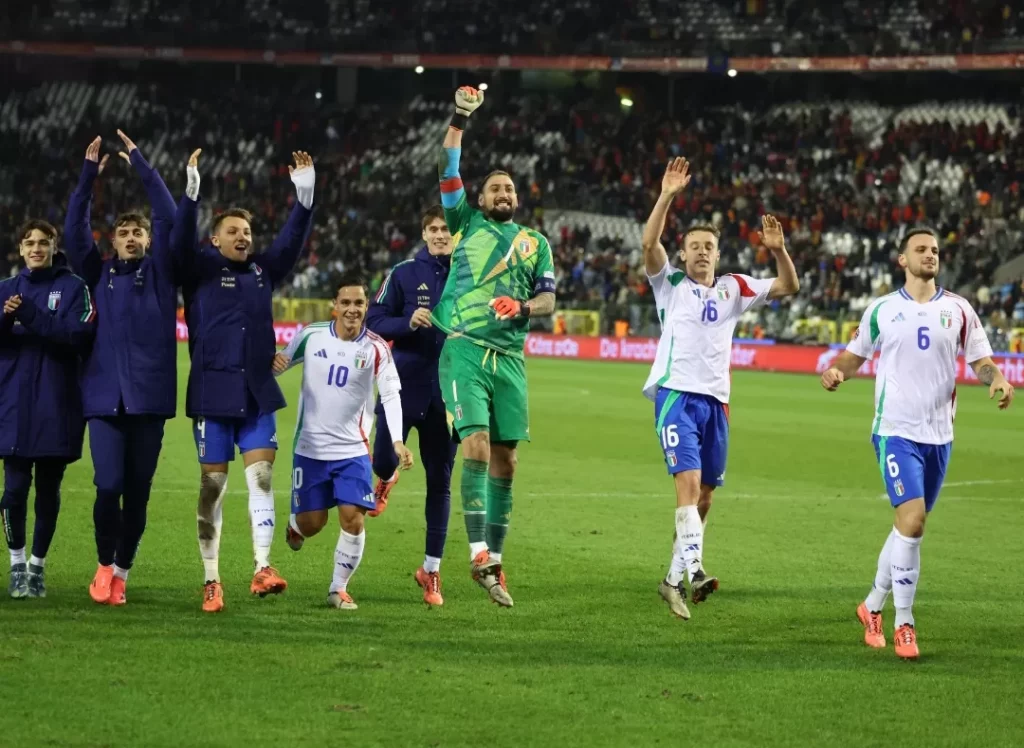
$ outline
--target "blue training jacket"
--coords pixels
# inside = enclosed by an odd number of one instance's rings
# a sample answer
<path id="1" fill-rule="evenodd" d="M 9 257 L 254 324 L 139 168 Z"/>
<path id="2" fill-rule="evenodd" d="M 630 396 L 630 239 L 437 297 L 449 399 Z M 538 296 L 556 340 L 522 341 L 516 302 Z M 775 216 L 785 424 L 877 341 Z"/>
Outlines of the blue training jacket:
<path id="1" fill-rule="evenodd" d="M 98 163 L 85 160 L 77 187 L 71 195 L 65 220 L 64 245 L 71 268 L 82 276 L 92 291 L 99 318 L 94 345 L 85 361 L 82 379 L 84 413 L 86 418 L 124 414 L 174 417 L 176 410 L 177 393 L 176 360 L 176 274 L 169 240 L 176 210 L 174 201 L 157 170 L 148 164 L 137 148 L 130 153 L 131 162 L 140 175 L 150 201 L 152 216 L 151 245 L 145 256 L 138 260 L 102 259 L 92 236 L 90 212 L 93 187 L 98 171 Z"/>
<path id="2" fill-rule="evenodd" d="M 74 461 L 81 457 L 85 423 L 79 381 L 81 358 L 87 352 L 95 332 L 96 314 L 88 288 L 83 280 L 65 267 L 63 255 L 57 254 L 54 267 L 32 271 L 24 268 L 18 275 L 0 282 L 0 308 L 11 296 L 20 295 L 23 303 L 13 315 L 0 313 L 0 457 L 16 456 L 28 458 L 56 457 Z"/>
<path id="3" fill-rule="evenodd" d="M 401 392 L 403 413 L 408 421 L 422 419 L 433 403 L 443 409 L 443 404 L 438 375 L 438 364 L 445 337 L 443 332 L 433 327 L 422 327 L 412 330 L 409 325 L 412 314 L 418 308 L 432 310 L 439 301 L 450 270 L 450 256 L 439 257 L 431 255 L 425 245 L 417 253 L 414 258 L 396 265 L 374 299 L 367 314 L 367 327 L 385 339 L 393 342 L 392 349 L 402 388 Z"/>
<path id="4" fill-rule="evenodd" d="M 243 263 L 227 260 L 212 244 L 198 244 L 196 229 L 199 203 L 183 196 L 178 206 L 171 238 L 182 270 L 191 359 L 186 408 L 188 418 L 239 418 L 247 416 L 250 401 L 255 402 L 260 413 L 270 414 L 286 406 L 285 399 L 272 373 L 272 362 L 277 349 L 273 323 L 272 296 L 274 290 L 292 270 L 311 231 L 313 211 L 303 207 L 297 200 L 285 225 L 266 252 L 252 255 Z"/>

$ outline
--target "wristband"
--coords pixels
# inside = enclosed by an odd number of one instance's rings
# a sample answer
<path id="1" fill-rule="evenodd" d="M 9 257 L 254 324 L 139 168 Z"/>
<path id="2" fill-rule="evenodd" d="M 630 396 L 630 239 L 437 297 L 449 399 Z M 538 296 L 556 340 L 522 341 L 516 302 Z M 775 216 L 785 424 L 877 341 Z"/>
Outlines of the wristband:
<path id="1" fill-rule="evenodd" d="M 528 300 L 521 303 L 520 308 L 520 316 L 528 318 L 530 317 L 531 311 Z"/>
<path id="2" fill-rule="evenodd" d="M 451 118 L 450 127 L 454 128 L 461 131 L 465 130 L 468 123 L 468 115 L 462 113 L 458 111 Z"/>

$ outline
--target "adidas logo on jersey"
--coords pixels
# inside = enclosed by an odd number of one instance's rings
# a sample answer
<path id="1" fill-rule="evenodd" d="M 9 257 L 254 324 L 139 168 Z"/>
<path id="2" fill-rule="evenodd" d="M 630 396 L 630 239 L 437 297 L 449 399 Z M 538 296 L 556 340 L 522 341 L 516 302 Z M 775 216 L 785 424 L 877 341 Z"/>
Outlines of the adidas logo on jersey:
<path id="1" fill-rule="evenodd" d="M 417 290 L 420 291 L 427 291 L 430 289 L 429 288 L 426 283 L 421 283 L 418 288 Z"/>
<path id="2" fill-rule="evenodd" d="M 896 317 L 892 319 L 893 323 L 905 321 L 905 317 L 901 311 Z"/>
<path id="3" fill-rule="evenodd" d="M 317 357 L 324 358 L 329 358 L 325 349 L 322 349 L 313 354 Z"/>

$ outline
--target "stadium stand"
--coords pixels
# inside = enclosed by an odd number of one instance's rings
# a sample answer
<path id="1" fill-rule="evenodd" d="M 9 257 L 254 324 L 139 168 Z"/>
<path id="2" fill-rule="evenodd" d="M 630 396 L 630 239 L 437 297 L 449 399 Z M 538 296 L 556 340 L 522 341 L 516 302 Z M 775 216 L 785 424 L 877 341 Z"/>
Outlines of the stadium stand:
<path id="1" fill-rule="evenodd" d="M 0 33 L 7 38 L 80 40 L 101 43 L 135 43 L 223 47 L 228 30 L 232 44 L 268 49 L 471 53 L 490 52 L 499 49 L 520 54 L 560 54 L 559 30 L 573 28 L 573 53 L 646 56 L 728 53 L 766 55 L 847 54 L 895 54 L 927 50 L 933 53 L 1000 51 L 1024 48 L 1024 10 L 1019 3 L 989 0 L 852 0 L 829 3 L 800 0 L 644 0 L 614 3 L 597 0 L 525 0 L 483 17 L 473 13 L 474 0 L 431 0 L 419 3 L 378 3 L 371 0 L 295 0 L 282 9 L 266 0 L 224 0 L 217 2 L 154 0 L 44 0 L 28 4 L 10 4 L 0 16 Z M 458 31 L 438 35 L 439 27 Z"/>
<path id="2" fill-rule="evenodd" d="M 740 334 L 802 340 L 822 334 L 814 319 L 840 323 L 858 315 L 869 300 L 902 282 L 893 258 L 902 232 L 917 222 L 936 226 L 942 237 L 944 267 L 941 284 L 970 298 L 979 308 L 997 345 L 1006 346 L 1005 330 L 1024 325 L 1020 255 L 1024 226 L 1020 187 L 1024 177 L 1024 143 L 1019 108 L 1012 104 L 923 101 L 894 106 L 869 101 L 778 104 L 769 108 L 721 107 L 669 117 L 652 111 L 639 118 L 606 92 L 569 97 L 538 93 L 491 100 L 488 119 L 471 128 L 472 150 L 464 172 L 470 185 L 493 167 L 509 169 L 519 180 L 522 218 L 549 233 L 555 251 L 562 308 L 601 310 L 604 332 L 621 319 L 638 335 L 654 329 L 653 307 L 640 262 L 639 235 L 667 158 L 683 154 L 695 162 L 695 180 L 671 217 L 665 241 L 674 248 L 691 220 L 711 220 L 722 228 L 723 268 L 767 275 L 771 269 L 755 228 L 764 210 L 781 215 L 804 288 L 794 302 L 746 319 Z M 450 108 L 443 97 L 417 96 L 390 110 L 371 105 L 299 116 L 283 103 L 295 92 L 267 85 L 255 96 L 245 87 L 226 87 L 200 94 L 136 79 L 98 86 L 80 82 L 56 82 L 7 94 L 0 105 L 0 154 L 10 166 L 0 177 L 0 228 L 7 237 L 28 214 L 59 223 L 86 144 L 98 132 L 108 138 L 105 151 L 117 150 L 111 134 L 119 126 L 131 134 L 177 193 L 183 182 L 183 160 L 193 147 L 203 147 L 205 222 L 214 206 L 242 203 L 256 212 L 256 242 L 268 242 L 287 211 L 287 154 L 300 147 L 317 155 L 320 209 L 308 256 L 283 293 L 296 298 L 321 296 L 343 269 L 361 265 L 379 285 L 387 268 L 407 255 L 418 240 L 418 214 L 436 196 L 435 158 Z M 94 204 L 94 229 L 101 242 L 118 211 L 137 206 L 142 190 L 116 161 L 103 176 Z M 18 258 L 8 254 L 0 270 L 5 276 Z"/>

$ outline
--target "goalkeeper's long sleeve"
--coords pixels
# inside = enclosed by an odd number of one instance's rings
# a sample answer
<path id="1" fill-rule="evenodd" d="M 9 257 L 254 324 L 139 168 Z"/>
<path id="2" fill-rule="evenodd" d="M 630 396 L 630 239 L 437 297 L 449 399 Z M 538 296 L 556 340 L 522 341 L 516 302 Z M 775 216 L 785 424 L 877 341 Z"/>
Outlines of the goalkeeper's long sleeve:
<path id="1" fill-rule="evenodd" d="M 442 206 L 449 210 L 453 209 L 465 195 L 465 189 L 459 171 L 459 164 L 461 156 L 461 147 L 445 147 L 440 155 L 439 164 L 439 174 Z"/>

